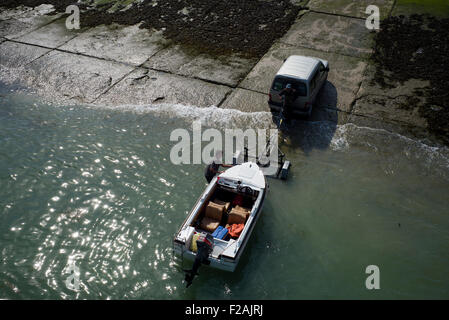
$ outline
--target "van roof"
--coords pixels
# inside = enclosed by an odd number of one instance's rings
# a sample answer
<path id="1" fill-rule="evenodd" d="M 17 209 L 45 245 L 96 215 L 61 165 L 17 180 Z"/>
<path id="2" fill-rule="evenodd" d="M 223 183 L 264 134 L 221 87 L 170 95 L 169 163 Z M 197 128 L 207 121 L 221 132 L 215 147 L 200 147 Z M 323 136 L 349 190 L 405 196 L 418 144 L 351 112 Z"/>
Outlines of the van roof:
<path id="1" fill-rule="evenodd" d="M 316 58 L 303 56 L 292 55 L 286 60 L 279 70 L 276 75 L 279 75 L 293 77 L 301 79 L 308 79 L 313 71 L 314 71 L 317 65 L 319 64 L 320 60 Z"/>

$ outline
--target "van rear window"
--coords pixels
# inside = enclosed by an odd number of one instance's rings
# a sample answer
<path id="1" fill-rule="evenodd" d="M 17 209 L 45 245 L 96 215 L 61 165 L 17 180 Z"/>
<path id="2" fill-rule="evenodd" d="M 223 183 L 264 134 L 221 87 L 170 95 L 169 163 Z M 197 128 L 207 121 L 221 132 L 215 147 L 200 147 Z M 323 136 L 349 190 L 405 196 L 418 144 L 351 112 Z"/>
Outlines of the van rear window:
<path id="1" fill-rule="evenodd" d="M 281 81 L 278 80 L 274 82 L 273 86 L 273 90 L 280 91 L 284 88 L 284 83 L 285 82 Z"/>
<path id="2" fill-rule="evenodd" d="M 307 96 L 307 88 L 305 84 L 303 82 L 290 80 L 284 79 L 276 79 L 273 83 L 272 89 L 279 92 L 280 91 L 285 88 L 288 83 L 290 83 L 291 84 L 293 88 L 297 90 L 298 96 Z"/>

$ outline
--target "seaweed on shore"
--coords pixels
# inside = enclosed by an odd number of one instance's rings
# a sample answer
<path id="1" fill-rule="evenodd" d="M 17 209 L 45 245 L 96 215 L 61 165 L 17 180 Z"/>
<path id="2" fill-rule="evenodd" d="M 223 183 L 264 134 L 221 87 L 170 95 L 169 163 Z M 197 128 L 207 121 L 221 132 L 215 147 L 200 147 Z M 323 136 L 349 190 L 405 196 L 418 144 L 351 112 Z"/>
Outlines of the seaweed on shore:
<path id="1" fill-rule="evenodd" d="M 161 1 L 154 0 L 135 1 L 132 5 L 126 6 L 120 2 L 114 1 L 107 2 L 101 6 L 96 5 L 88 10 L 83 10 L 81 16 L 81 23 L 83 27 L 93 27 L 104 24 L 109 25 L 113 23 L 124 25 L 133 25 L 141 23 L 140 28 L 163 30 L 165 37 L 179 44 L 210 54 L 223 54 L 236 53 L 246 56 L 259 58 L 269 49 L 276 39 L 281 38 L 294 22 L 301 8 L 287 0 L 268 1 L 264 0 L 168 0 Z M 53 4 L 58 12 L 64 11 L 67 5 L 76 3 L 76 0 L 5 0 L 4 7 L 15 7 L 21 4 L 29 6 L 36 6 L 44 3 Z M 93 5 L 94 1 L 85 0 L 82 6 Z"/>
<path id="2" fill-rule="evenodd" d="M 438 19 L 432 16 L 415 14 L 409 17 L 401 16 L 393 16 L 382 21 L 381 30 L 375 35 L 375 49 L 372 58 L 377 66 L 374 80 L 384 88 L 389 88 L 389 82 L 404 82 L 410 79 L 420 79 L 429 81 L 429 86 L 414 93 L 425 98 L 425 103 L 419 107 L 420 115 L 427 119 L 430 132 L 435 134 L 444 140 L 449 145 L 449 92 L 448 88 L 449 82 L 449 73 L 447 69 L 449 65 L 449 19 Z"/>
<path id="3" fill-rule="evenodd" d="M 154 0 L 134 4 L 126 10 L 118 12 L 111 12 L 107 10 L 87 12 L 83 19 L 84 25 L 92 26 L 115 23 L 126 25 L 132 25 L 142 22 L 141 28 L 164 30 L 164 36 L 178 43 L 209 53 L 223 54 L 232 53 L 239 53 L 244 55 L 260 57 L 270 48 L 274 41 L 285 33 L 294 21 L 301 7 L 294 6 L 287 0 L 269 2 L 256 0 L 181 0 L 159 1 Z"/>

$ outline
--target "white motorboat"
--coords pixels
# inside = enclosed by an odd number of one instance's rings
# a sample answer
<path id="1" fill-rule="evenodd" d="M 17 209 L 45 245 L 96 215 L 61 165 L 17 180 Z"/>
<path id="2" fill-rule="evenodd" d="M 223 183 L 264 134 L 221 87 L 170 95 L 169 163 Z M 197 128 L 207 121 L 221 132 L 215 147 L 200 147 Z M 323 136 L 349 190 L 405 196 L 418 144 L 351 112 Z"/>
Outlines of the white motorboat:
<path id="1" fill-rule="evenodd" d="M 205 264 L 215 268 L 233 272 L 236 267 L 260 215 L 267 191 L 267 183 L 263 172 L 256 163 L 248 162 L 231 167 L 214 178 L 197 201 L 192 210 L 174 237 L 174 252 L 182 258 L 195 261 L 192 270 L 186 271 L 187 286 L 191 283 L 200 265 Z"/>

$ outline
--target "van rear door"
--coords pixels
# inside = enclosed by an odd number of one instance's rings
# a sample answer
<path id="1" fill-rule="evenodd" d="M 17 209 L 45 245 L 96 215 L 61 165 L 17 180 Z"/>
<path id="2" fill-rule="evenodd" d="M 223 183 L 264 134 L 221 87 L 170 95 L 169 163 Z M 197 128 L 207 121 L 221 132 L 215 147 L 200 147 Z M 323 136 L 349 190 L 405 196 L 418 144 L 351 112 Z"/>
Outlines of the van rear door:
<path id="1" fill-rule="evenodd" d="M 307 96 L 307 86 L 303 81 L 296 79 L 280 76 L 276 76 L 274 80 L 270 89 L 271 99 L 271 103 L 275 105 L 282 106 L 282 100 L 279 94 L 286 86 L 289 82 L 293 88 L 297 90 L 298 98 L 305 97 Z"/>
<path id="2" fill-rule="evenodd" d="M 281 106 L 282 102 L 281 97 L 280 99 L 279 94 L 286 86 L 285 78 L 277 76 L 273 81 L 272 85 L 270 89 L 271 101 L 269 101 L 275 105 Z"/>

